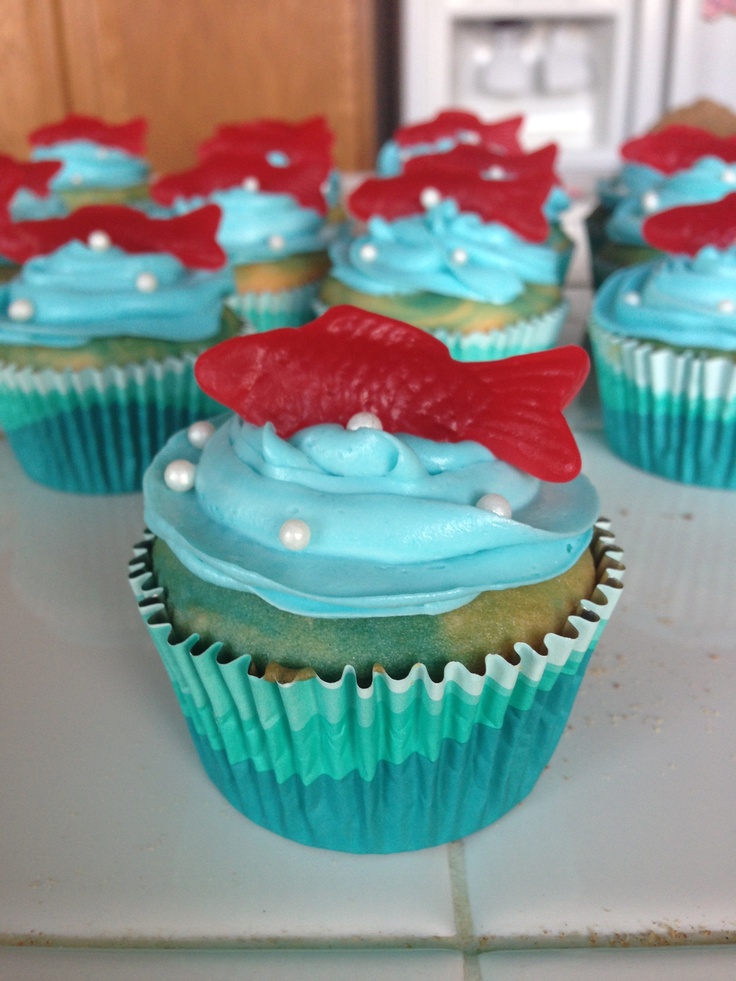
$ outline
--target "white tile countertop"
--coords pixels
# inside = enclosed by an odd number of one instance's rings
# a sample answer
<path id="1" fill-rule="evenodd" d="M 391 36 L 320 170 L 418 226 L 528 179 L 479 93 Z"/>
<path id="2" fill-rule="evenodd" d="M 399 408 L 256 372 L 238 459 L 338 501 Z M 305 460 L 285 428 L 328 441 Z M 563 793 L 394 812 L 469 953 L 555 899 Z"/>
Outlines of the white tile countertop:
<path id="1" fill-rule="evenodd" d="M 636 470 L 612 457 L 603 440 L 592 383 L 570 411 L 587 472 L 599 489 L 603 513 L 611 519 L 627 565 L 624 594 L 595 653 L 560 745 L 531 795 L 494 825 L 462 841 L 429 850 L 392 856 L 351 856 L 300 846 L 253 825 L 222 798 L 200 765 L 167 677 L 144 628 L 126 581 L 128 561 L 142 530 L 141 496 L 91 498 L 51 492 L 27 480 L 0 439 L 0 918 L 0 980 L 7 981 L 92 978 L 179 981 L 254 979 L 498 979 L 730 979 L 736 976 L 736 561 L 736 494 L 676 485 Z M 578 290 L 567 335 L 579 338 L 589 296 Z"/>

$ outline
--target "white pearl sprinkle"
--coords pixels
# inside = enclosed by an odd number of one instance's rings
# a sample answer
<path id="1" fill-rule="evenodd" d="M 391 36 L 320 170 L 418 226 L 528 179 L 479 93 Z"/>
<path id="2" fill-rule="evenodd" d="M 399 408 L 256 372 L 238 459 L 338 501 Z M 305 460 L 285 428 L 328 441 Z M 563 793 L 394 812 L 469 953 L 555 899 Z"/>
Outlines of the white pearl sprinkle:
<path id="1" fill-rule="evenodd" d="M 112 242 L 109 234 L 103 230 L 95 230 L 88 235 L 87 242 L 88 246 L 94 251 L 104 251 L 111 247 Z"/>
<path id="2" fill-rule="evenodd" d="M 268 243 L 271 249 L 275 251 L 279 251 L 283 249 L 285 245 L 285 241 L 283 237 L 279 235 L 273 235 L 269 238 Z"/>
<path id="3" fill-rule="evenodd" d="M 170 462 L 166 467 L 164 473 L 164 481 L 167 487 L 173 491 L 180 493 L 190 491 L 194 486 L 196 469 L 195 465 L 186 459 L 177 459 Z"/>
<path id="4" fill-rule="evenodd" d="M 154 274 L 146 272 L 141 272 L 136 279 L 136 287 L 138 291 L 145 293 L 151 293 L 156 291 L 158 287 L 158 280 Z"/>
<path id="5" fill-rule="evenodd" d="M 512 517 L 512 509 L 508 500 L 501 495 L 493 493 L 489 493 L 482 496 L 476 503 L 476 507 L 495 514 L 501 517 L 508 518 Z"/>
<path id="6" fill-rule="evenodd" d="M 452 261 L 460 266 L 468 262 L 468 254 L 466 250 L 461 248 L 454 248 L 451 254 Z"/>
<path id="7" fill-rule="evenodd" d="M 474 131 L 463 131 L 459 136 L 459 141 L 468 144 L 473 144 L 477 145 L 481 142 L 481 138 L 480 134 Z"/>
<path id="8" fill-rule="evenodd" d="M 736 312 L 736 304 L 733 300 L 729 299 L 724 299 L 718 304 L 718 308 L 719 312 L 729 314 Z"/>
<path id="9" fill-rule="evenodd" d="M 242 182 L 242 187 L 244 190 L 253 192 L 258 191 L 260 187 L 260 183 L 257 177 L 253 176 L 247 176 Z"/>
<path id="10" fill-rule="evenodd" d="M 431 208 L 438 204 L 441 200 L 441 195 L 438 189 L 433 187 L 425 187 L 420 194 L 420 202 L 425 209 Z"/>
<path id="11" fill-rule="evenodd" d="M 500 165 L 493 165 L 487 170 L 486 175 L 489 180 L 504 180 L 507 176 L 505 169 Z"/>
<path id="12" fill-rule="evenodd" d="M 371 262 L 375 261 L 378 255 L 378 249 L 373 243 L 367 242 L 362 245 L 359 250 L 359 256 L 364 261 Z"/>
<path id="13" fill-rule="evenodd" d="M 641 296 L 637 293 L 632 291 L 625 294 L 624 296 L 624 300 L 627 304 L 632 306 L 636 306 L 640 305 L 641 301 Z"/>
<path id="14" fill-rule="evenodd" d="M 98 147 L 95 153 L 97 159 L 106 159 L 109 155 L 108 149 L 103 147 Z"/>
<path id="15" fill-rule="evenodd" d="M 736 170 L 732 168 L 726 168 L 722 174 L 722 178 L 725 183 L 732 184 L 736 184 Z"/>
<path id="16" fill-rule="evenodd" d="M 187 437 L 190 444 L 197 449 L 202 449 L 211 437 L 215 431 L 214 425 L 210 422 L 206 420 L 200 420 L 191 424 L 187 430 Z"/>
<path id="17" fill-rule="evenodd" d="M 73 185 L 78 186 L 82 185 L 84 183 L 84 179 L 82 175 L 78 174 L 74 174 L 70 177 L 70 181 Z"/>
<path id="18" fill-rule="evenodd" d="M 279 532 L 279 538 L 283 546 L 288 549 L 294 551 L 300 551 L 308 546 L 311 536 L 311 531 L 309 525 L 304 521 L 300 519 L 288 519 L 281 526 Z"/>
<path id="19" fill-rule="evenodd" d="M 17 298 L 10 303 L 7 310 L 8 315 L 11 320 L 18 321 L 28 321 L 34 316 L 35 310 L 33 303 L 29 300 L 24 298 Z"/>
<path id="20" fill-rule="evenodd" d="M 349 420 L 346 426 L 346 430 L 354 431 L 363 428 L 367 428 L 379 430 L 383 429 L 381 421 L 375 414 L 368 412 L 359 412 L 352 416 Z"/>
<path id="21" fill-rule="evenodd" d="M 656 210 L 659 205 L 659 195 L 653 191 L 647 191 L 642 197 L 641 201 L 643 210 L 647 212 L 652 212 Z"/>

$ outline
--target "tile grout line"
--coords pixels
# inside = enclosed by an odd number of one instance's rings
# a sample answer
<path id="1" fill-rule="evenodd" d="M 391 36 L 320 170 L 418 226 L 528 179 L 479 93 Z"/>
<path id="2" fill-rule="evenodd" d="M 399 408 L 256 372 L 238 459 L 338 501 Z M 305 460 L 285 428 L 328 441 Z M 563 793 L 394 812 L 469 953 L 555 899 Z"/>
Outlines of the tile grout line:
<path id="1" fill-rule="evenodd" d="M 448 844 L 448 862 L 453 910 L 455 922 L 455 935 L 458 948 L 463 952 L 463 981 L 481 981 L 481 976 L 470 900 L 467 883 L 464 842 L 458 840 Z"/>

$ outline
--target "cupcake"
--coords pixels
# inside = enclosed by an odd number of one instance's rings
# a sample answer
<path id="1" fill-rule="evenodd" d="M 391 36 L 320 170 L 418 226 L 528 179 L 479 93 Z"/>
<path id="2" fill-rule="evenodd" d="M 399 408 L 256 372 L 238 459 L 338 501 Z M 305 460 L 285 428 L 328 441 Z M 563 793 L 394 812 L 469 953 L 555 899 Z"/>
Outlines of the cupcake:
<path id="1" fill-rule="evenodd" d="M 233 285 L 225 257 L 213 237 L 221 215 L 214 205 L 178 219 L 156 220 L 121 204 L 82 207 L 65 218 L 0 224 L 0 253 L 23 265 L 16 277 L 0 288 L 0 423 L 19 462 L 30 477 L 52 488 L 76 492 L 107 493 L 139 490 L 143 470 L 167 438 L 183 426 L 219 408 L 198 388 L 193 375 L 194 358 L 211 344 L 239 333 L 242 324 L 222 305 Z"/>
<path id="2" fill-rule="evenodd" d="M 594 286 L 598 286 L 615 269 L 656 258 L 657 254 L 642 236 L 642 225 L 648 214 L 671 207 L 717 200 L 730 192 L 736 182 L 736 135 L 722 137 L 693 126 L 673 124 L 628 141 L 621 149 L 625 164 L 613 179 L 599 183 L 600 203 L 587 220 Z"/>
<path id="3" fill-rule="evenodd" d="M 31 159 L 35 161 L 61 161 L 62 167 L 52 180 L 51 189 L 69 209 L 92 204 L 137 202 L 147 199 L 150 167 L 145 155 L 145 144 L 148 125 L 146 119 L 138 118 L 119 124 L 112 124 L 95 117 L 79 115 L 67 115 L 63 120 L 37 129 L 30 134 Z"/>
<path id="4" fill-rule="evenodd" d="M 553 175 L 554 181 L 543 208 L 550 225 L 550 242 L 557 251 L 560 261 L 560 282 L 564 279 L 572 257 L 573 243 L 562 228 L 561 220 L 571 201 L 554 169 L 558 148 L 552 143 L 529 153 L 520 143 L 519 132 L 523 124 L 523 116 L 517 116 L 485 123 L 473 113 L 459 110 L 444 110 L 432 119 L 402 127 L 379 150 L 376 169 L 378 176 L 396 176 L 404 171 L 406 162 L 418 156 L 433 157 L 438 164 L 446 163 L 452 166 L 458 148 L 463 148 L 468 164 L 475 157 L 475 166 L 491 179 L 502 181 L 535 174 L 538 179 L 546 179 L 548 172 Z"/>
<path id="5" fill-rule="evenodd" d="M 621 569 L 605 526 L 596 526 L 598 495 L 580 471 L 578 450 L 561 411 L 583 382 L 588 358 L 577 346 L 484 365 L 455 363 L 442 343 L 414 327 L 344 306 L 295 331 L 276 331 L 223 343 L 201 356 L 195 372 L 204 390 L 233 410 L 192 435 L 182 431 L 159 453 L 144 477 L 145 520 L 151 533 L 137 550 L 130 579 L 154 643 L 164 661 L 204 767 L 225 796 L 254 822 L 302 843 L 350 852 L 395 852 L 431 846 L 463 836 L 495 820 L 528 793 L 556 747 L 590 655 L 619 594 L 613 573 Z"/>
<path id="6" fill-rule="evenodd" d="M 221 208 L 223 217 L 217 236 L 233 267 L 236 290 L 231 302 L 237 312 L 258 331 L 285 326 L 298 326 L 309 320 L 320 283 L 329 268 L 328 246 L 335 236 L 335 226 L 328 221 L 328 191 L 333 168 L 326 124 L 318 126 L 312 121 L 292 125 L 266 121 L 250 125 L 253 132 L 233 149 L 229 130 L 205 143 L 200 164 L 187 171 L 162 177 L 151 186 L 152 199 L 180 214 L 211 201 Z"/>
<path id="7" fill-rule="evenodd" d="M 57 217 L 66 213 L 66 209 L 61 201 L 50 193 L 49 182 L 61 167 L 60 163 L 51 161 L 41 162 L 27 162 L 17 160 L 10 156 L 0 154 L 0 213 L 5 221 L 21 221 Z M 0 255 L 0 283 L 14 276 L 19 268 L 17 264 L 4 256 Z"/>
<path id="8" fill-rule="evenodd" d="M 317 310 L 346 303 L 420 327 L 443 341 L 455 358 L 471 361 L 489 360 L 549 348 L 556 342 L 568 308 L 561 291 L 559 254 L 549 242 L 549 224 L 542 209 L 555 179 L 550 169 L 532 170 L 513 179 L 497 180 L 465 162 L 478 148 L 458 147 L 441 156 L 418 156 L 406 161 L 402 175 L 390 178 L 371 178 L 360 184 L 347 200 L 349 214 L 362 223 L 351 237 L 340 235 L 330 251 L 332 269 L 320 290 Z"/>
<path id="9" fill-rule="evenodd" d="M 614 452 L 628 462 L 666 478 L 690 484 L 736 489 L 736 238 L 736 192 L 714 203 L 679 207 L 649 217 L 642 228 L 646 242 L 667 255 L 655 261 L 620 270 L 607 279 L 595 296 L 590 329 L 607 439 Z"/>

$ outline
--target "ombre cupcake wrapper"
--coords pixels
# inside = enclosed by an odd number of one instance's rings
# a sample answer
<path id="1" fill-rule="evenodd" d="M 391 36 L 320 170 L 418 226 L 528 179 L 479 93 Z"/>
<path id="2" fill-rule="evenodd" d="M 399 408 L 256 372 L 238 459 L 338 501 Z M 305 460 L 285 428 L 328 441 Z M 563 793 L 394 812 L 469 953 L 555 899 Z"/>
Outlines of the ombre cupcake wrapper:
<path id="1" fill-rule="evenodd" d="M 423 665 L 416 665 L 405 679 L 395 679 L 376 669 L 370 687 L 360 688 L 350 667 L 335 684 L 312 678 L 289 683 L 275 683 L 250 674 L 251 657 L 223 658 L 219 642 L 200 652 L 197 634 L 176 642 L 150 568 L 150 539 L 137 548 L 130 581 L 143 617 L 168 672 L 194 742 L 208 774 L 228 799 L 252 820 L 284 836 L 311 845 L 350 852 L 395 852 L 426 847 L 459 838 L 492 822 L 525 797 L 548 762 L 563 731 L 588 660 L 620 594 L 621 556 L 604 521 L 597 526 L 593 546 L 599 583 L 591 599 L 582 601 L 563 634 L 547 634 L 544 655 L 521 643 L 515 645 L 520 661 L 514 666 L 496 654 L 487 656 L 485 675 L 473 674 L 456 661 L 447 665 L 442 682 L 433 682 Z"/>
<path id="2" fill-rule="evenodd" d="M 628 462 L 657 475 L 680 482 L 724 489 L 736 489 L 736 358 L 688 350 L 663 348 L 631 338 L 617 337 L 593 322 L 590 328 L 606 436 L 613 451 Z"/>
<path id="3" fill-rule="evenodd" d="M 236 294 L 228 298 L 228 305 L 257 332 L 261 332 L 283 327 L 296 327 L 307 323 L 314 318 L 313 306 L 321 284 L 321 279 L 292 289 L 269 292 L 248 292 Z"/>
<path id="4" fill-rule="evenodd" d="M 144 470 L 169 437 L 195 420 L 218 413 L 223 408 L 202 392 L 193 376 L 194 355 L 157 362 L 74 371 L 36 370 L 0 363 L 0 423 L 21 466 L 32 479 L 54 489 L 82 493 L 118 493 L 139 491 Z"/>

